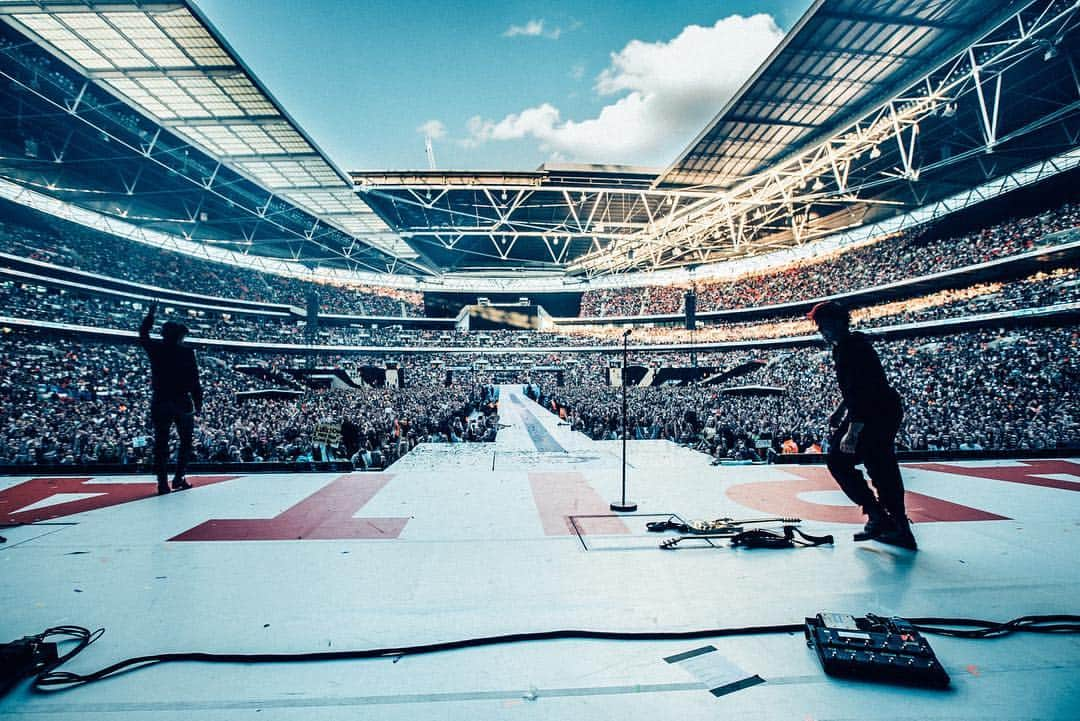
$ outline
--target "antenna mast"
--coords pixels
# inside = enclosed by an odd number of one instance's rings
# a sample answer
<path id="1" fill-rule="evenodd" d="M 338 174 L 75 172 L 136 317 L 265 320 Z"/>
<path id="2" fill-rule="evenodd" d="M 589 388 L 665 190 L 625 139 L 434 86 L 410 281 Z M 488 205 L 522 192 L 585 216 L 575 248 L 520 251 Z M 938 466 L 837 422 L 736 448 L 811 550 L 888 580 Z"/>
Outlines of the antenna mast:
<path id="1" fill-rule="evenodd" d="M 431 135 L 425 135 L 425 148 L 429 169 L 434 171 L 436 168 L 436 163 Z"/>

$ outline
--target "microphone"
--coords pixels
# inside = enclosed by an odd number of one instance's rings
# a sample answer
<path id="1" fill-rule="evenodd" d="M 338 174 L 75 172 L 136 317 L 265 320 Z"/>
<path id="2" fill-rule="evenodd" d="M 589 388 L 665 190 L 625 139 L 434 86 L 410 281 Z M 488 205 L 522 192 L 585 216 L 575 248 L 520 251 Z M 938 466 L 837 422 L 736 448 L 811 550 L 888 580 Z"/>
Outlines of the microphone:
<path id="1" fill-rule="evenodd" d="M 633 328 L 629 328 L 623 333 L 623 337 L 629 337 L 633 331 Z"/>

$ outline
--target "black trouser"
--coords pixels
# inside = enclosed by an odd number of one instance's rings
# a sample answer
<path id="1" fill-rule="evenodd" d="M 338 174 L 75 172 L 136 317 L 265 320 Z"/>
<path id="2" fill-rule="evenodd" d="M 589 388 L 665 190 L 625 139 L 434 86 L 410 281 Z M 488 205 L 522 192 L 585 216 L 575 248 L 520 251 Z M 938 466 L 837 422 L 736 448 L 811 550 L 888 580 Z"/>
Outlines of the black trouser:
<path id="1" fill-rule="evenodd" d="M 850 426 L 846 420 L 831 436 L 826 462 L 830 472 L 848 498 L 868 512 L 884 510 L 894 519 L 901 522 L 906 519 L 903 482 L 894 449 L 895 437 L 899 429 L 902 412 L 866 422 L 859 436 L 854 454 L 840 452 L 841 441 Z M 864 465 L 877 492 L 876 496 L 861 471 L 854 467 L 861 461 Z"/>
<path id="2" fill-rule="evenodd" d="M 159 483 L 165 482 L 167 475 L 166 467 L 169 454 L 169 440 L 171 427 L 175 422 L 179 438 L 179 447 L 177 461 L 176 478 L 183 478 L 192 450 L 192 440 L 194 424 L 194 409 L 191 399 L 154 399 L 151 403 L 151 420 L 154 431 L 154 470 Z"/>

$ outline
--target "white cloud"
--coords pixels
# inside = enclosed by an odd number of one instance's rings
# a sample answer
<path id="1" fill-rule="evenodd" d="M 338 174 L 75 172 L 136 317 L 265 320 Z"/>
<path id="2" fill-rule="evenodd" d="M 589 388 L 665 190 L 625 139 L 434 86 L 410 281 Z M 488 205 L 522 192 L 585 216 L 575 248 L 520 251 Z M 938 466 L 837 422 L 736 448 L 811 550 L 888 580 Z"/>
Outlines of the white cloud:
<path id="1" fill-rule="evenodd" d="M 562 28 L 557 26 L 550 28 L 546 27 L 545 19 L 531 19 L 523 25 L 512 25 L 503 33 L 503 37 L 516 37 L 520 36 L 529 37 L 541 37 L 556 40 L 561 36 L 563 32 Z"/>
<path id="2" fill-rule="evenodd" d="M 568 75 L 572 79 L 576 81 L 581 81 L 585 76 L 586 68 L 584 63 L 576 63 L 571 68 Z"/>
<path id="3" fill-rule="evenodd" d="M 433 139 L 437 139 L 445 137 L 447 130 L 443 122 L 436 119 L 431 119 L 422 124 L 416 129 L 419 134 L 429 137 Z"/>
<path id="4" fill-rule="evenodd" d="M 663 166 L 674 160 L 677 153 L 708 123 L 775 47 L 784 33 L 767 13 L 749 17 L 731 15 L 708 27 L 689 25 L 670 41 L 648 42 L 633 40 L 611 57 L 610 65 L 596 77 L 595 92 L 600 96 L 614 99 L 594 117 L 582 120 L 562 119 L 559 109 L 549 102 L 511 114 L 498 121 L 474 117 L 468 123 L 469 136 L 462 144 L 470 148 L 488 142 L 533 138 L 539 142 L 540 150 L 584 162 L 607 162 Z"/>
<path id="5" fill-rule="evenodd" d="M 515 140 L 531 135 L 539 137 L 560 123 L 560 114 L 558 109 L 547 103 L 540 106 L 527 109 L 518 114 L 511 114 L 498 122 L 483 119 L 479 116 L 470 117 L 467 125 L 471 138 L 479 143 L 491 141 Z"/>

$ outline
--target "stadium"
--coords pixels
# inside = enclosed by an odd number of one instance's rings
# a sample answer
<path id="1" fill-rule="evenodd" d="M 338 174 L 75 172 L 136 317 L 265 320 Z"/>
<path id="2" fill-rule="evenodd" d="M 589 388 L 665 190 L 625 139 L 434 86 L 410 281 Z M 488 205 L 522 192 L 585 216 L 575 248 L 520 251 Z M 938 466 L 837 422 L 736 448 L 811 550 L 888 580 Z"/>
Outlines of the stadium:
<path id="1" fill-rule="evenodd" d="M 495 123 L 476 116 L 456 141 L 429 120 L 422 164 L 370 170 L 345 165 L 253 69 L 206 1 L 0 1 L 0 370 L 0 600 L 0 716 L 37 719 L 338 718 L 434 719 L 732 717 L 751 719 L 1076 719 L 1080 702 L 1079 642 L 1080 567 L 1072 554 L 1080 508 L 1080 344 L 1080 1 L 1066 0 L 817 0 L 801 3 L 727 95 L 702 101 L 708 120 L 655 146 L 682 148 L 656 168 L 637 159 L 563 152 L 556 139 L 589 124 L 549 119 L 543 136 L 525 128 L 528 110 Z M 160 439 L 164 388 L 189 370 L 162 371 L 158 355 L 181 323 L 197 381 Z M 846 368 L 824 321 L 831 311 L 847 318 L 889 385 Z M 544 162 L 473 170 L 458 160 L 504 140 L 539 142 Z M 580 19 L 509 26 L 501 39 L 555 43 L 601 30 Z M 903 407 L 877 451 L 898 461 L 902 482 L 893 501 L 869 439 L 894 390 Z M 844 483 L 843 455 L 862 464 L 873 485 L 865 502 Z M 327 98 L 307 117 L 347 115 L 343 99 Z M 477 95 L 498 96 L 495 76 L 469 78 Z M 723 74 L 693 54 L 683 73 Z M 432 68 L 428 82 L 452 87 L 449 69 Z M 357 146 L 383 143 L 366 130 L 350 137 Z M 619 86 L 610 66 L 595 87 Z"/>

